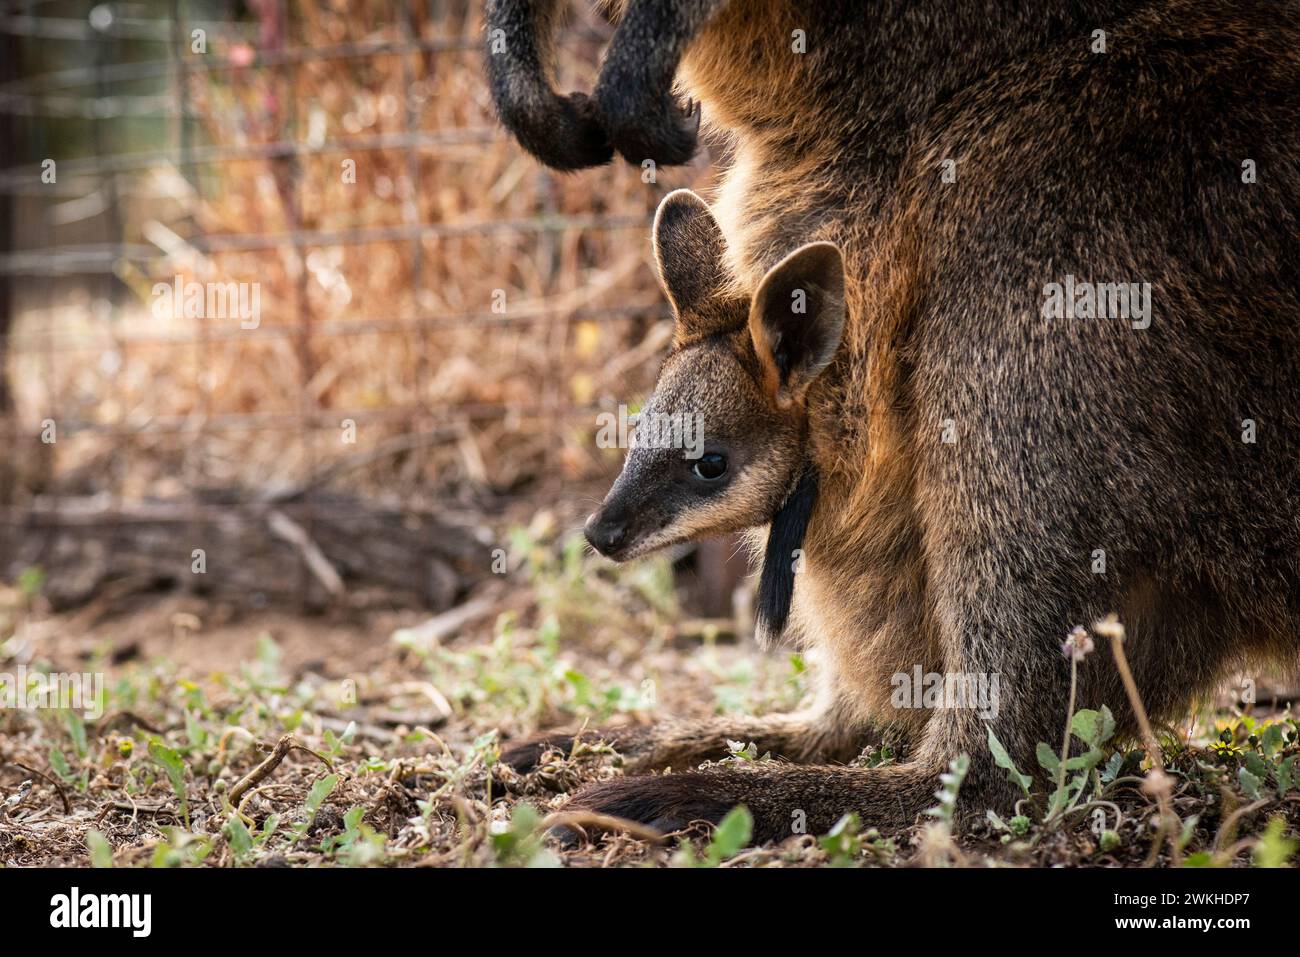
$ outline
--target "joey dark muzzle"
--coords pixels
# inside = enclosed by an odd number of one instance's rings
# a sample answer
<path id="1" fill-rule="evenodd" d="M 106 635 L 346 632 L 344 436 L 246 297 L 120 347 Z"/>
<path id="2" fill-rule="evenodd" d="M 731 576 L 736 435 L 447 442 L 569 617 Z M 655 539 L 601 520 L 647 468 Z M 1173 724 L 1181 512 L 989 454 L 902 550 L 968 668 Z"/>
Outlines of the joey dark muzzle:
<path id="1" fill-rule="evenodd" d="M 626 513 L 616 510 L 607 510 L 602 507 L 589 517 L 584 528 L 584 535 L 591 546 L 603 556 L 616 560 L 629 540 L 629 524 Z"/>
<path id="2" fill-rule="evenodd" d="M 642 502 L 634 502 L 622 494 L 617 482 L 604 502 L 588 519 L 584 528 L 584 535 L 591 546 L 604 557 L 620 562 L 634 557 L 643 550 L 638 547 L 647 542 L 662 525 L 655 520 L 659 510 Z"/>
<path id="3" fill-rule="evenodd" d="M 656 450 L 633 449 L 619 476 L 599 507 L 587 520 L 584 529 L 585 538 L 598 553 L 614 561 L 624 561 L 654 549 L 662 532 L 673 514 L 671 489 L 658 476 L 666 464 L 659 460 L 670 456 Z"/>

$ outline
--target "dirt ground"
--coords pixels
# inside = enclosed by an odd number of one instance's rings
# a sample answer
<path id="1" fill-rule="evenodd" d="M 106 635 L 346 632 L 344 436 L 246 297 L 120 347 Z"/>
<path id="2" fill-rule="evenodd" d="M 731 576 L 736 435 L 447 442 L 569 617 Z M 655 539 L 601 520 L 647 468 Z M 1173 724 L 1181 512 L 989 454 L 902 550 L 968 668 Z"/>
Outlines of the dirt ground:
<path id="1" fill-rule="evenodd" d="M 0 593 L 0 669 L 104 674 L 103 714 L 45 708 L 0 710 L 0 864 L 11 865 L 186 866 L 463 866 L 628 865 L 683 866 L 1135 865 L 1248 866 L 1291 861 L 1300 820 L 1300 798 L 1291 773 L 1300 742 L 1283 686 L 1261 680 L 1255 705 L 1243 710 L 1229 692 L 1163 735 L 1172 783 L 1166 818 L 1142 780 L 1149 767 L 1142 752 L 1106 741 L 1076 812 L 1045 823 L 1034 810 L 1005 808 L 956 837 L 940 814 L 887 834 L 852 818 L 830 835 L 794 835 L 779 846 L 747 847 L 742 814 L 714 834 L 701 829 L 653 845 L 620 833 L 568 848 L 547 837 L 545 817 L 585 784 L 621 773 L 619 756 L 594 740 L 569 755 L 554 753 L 527 776 L 495 763 L 503 743 L 546 727 L 598 726 L 732 710 L 753 713 L 794 708 L 809 689 L 804 660 L 789 648 L 764 652 L 730 633 L 730 623 L 687 620 L 676 605 L 670 568 L 661 562 L 616 570 L 594 565 L 573 543 L 516 542 L 519 572 L 471 600 L 463 612 L 430 620 L 415 612 L 301 617 L 287 612 L 242 613 L 189 595 L 151 594 L 65 616 L 45 615 L 32 584 Z M 877 765 L 896 757 L 877 748 L 858 761 Z M 739 742 L 727 761 L 762 759 Z"/>

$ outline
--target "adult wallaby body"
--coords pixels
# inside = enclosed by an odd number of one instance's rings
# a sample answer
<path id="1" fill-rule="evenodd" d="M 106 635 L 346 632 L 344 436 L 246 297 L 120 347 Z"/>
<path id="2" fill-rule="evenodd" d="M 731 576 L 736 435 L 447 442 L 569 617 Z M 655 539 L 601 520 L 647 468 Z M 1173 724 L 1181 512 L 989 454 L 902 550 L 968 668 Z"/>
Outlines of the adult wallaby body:
<path id="1" fill-rule="evenodd" d="M 578 803 L 668 829 L 747 804 L 761 840 L 789 835 L 793 819 L 818 832 L 849 810 L 874 823 L 908 823 L 929 803 L 946 762 L 963 750 L 972 758 L 962 803 L 975 812 L 1008 804 L 1008 783 L 986 747 L 990 727 L 1023 769 L 1033 768 L 1036 742 L 1060 740 L 1070 675 L 1059 645 L 1069 629 L 1115 611 L 1126 625 L 1133 676 L 1153 717 L 1172 718 L 1231 669 L 1268 659 L 1294 667 L 1300 654 L 1300 11 L 1295 4 L 1156 3 L 1117 18 L 1114 4 L 1043 4 L 998 22 L 980 5 L 819 3 L 800 25 L 800 3 L 664 5 L 710 11 L 681 44 L 689 86 L 711 118 L 739 132 L 736 158 L 714 213 L 687 193 L 668 197 L 655 224 L 661 275 L 678 317 L 674 345 L 647 409 L 703 414 L 706 457 L 694 463 L 676 450 L 637 447 L 587 531 L 593 546 L 620 561 L 678 541 L 771 524 L 781 550 L 792 540 L 801 549 L 791 622 L 821 663 L 819 703 L 805 714 L 614 733 L 637 769 L 671 765 L 678 774 L 608 781 L 579 795 Z M 796 762 L 845 761 L 886 722 L 910 737 L 909 761 L 876 770 L 766 762 L 682 772 L 739 738 Z M 926 674 L 999 677 L 997 708 L 897 708 L 891 692 L 918 667 Z M 1108 652 L 1081 664 L 1078 706 L 1110 705 L 1124 734 L 1134 723 Z M 808 30 L 808 53 L 789 53 L 790 29 Z M 524 746 L 505 759 L 525 765 L 537 747 Z"/>

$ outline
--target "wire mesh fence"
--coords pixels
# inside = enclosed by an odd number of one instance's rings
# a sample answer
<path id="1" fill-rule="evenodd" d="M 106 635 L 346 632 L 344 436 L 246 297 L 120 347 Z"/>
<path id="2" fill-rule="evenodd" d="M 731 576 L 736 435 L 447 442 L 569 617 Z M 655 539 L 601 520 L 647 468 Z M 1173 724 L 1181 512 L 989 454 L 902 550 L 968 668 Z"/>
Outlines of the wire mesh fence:
<path id="1" fill-rule="evenodd" d="M 113 553 L 127 524 L 158 524 L 169 561 L 187 563 L 218 523 L 279 513 L 278 538 L 294 558 L 303 587 L 330 590 L 316 539 L 343 513 L 364 514 L 501 517 L 569 499 L 617 466 L 619 451 L 595 449 L 596 415 L 646 390 L 669 332 L 665 305 L 654 283 L 647 232 L 653 209 L 665 191 L 706 179 L 707 157 L 682 170 L 650 172 L 620 165 L 564 177 L 538 167 L 495 124 L 483 78 L 480 4 L 464 0 L 172 2 L 85 4 L 19 0 L 0 18 L 0 111 L 6 151 L 0 174 L 0 358 L 0 426 L 10 455 L 0 471 L 1 573 L 81 552 L 92 527 L 110 529 L 99 545 Z M 562 44 L 559 83 L 588 87 L 609 28 L 578 4 Z"/>

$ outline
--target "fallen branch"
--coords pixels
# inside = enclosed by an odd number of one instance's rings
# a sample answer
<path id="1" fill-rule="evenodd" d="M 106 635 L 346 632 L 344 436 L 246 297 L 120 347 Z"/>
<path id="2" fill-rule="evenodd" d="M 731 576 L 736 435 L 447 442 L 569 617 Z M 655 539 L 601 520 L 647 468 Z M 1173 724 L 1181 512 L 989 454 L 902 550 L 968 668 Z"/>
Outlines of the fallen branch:
<path id="1" fill-rule="evenodd" d="M 294 746 L 294 740 L 292 734 L 286 734 L 279 739 L 268 757 L 234 785 L 228 793 L 227 799 L 232 806 L 237 806 L 239 798 L 250 788 L 258 784 L 271 774 L 279 765 Z"/>
<path id="2" fill-rule="evenodd" d="M 71 815 L 71 807 L 70 802 L 62 786 L 59 782 L 43 772 L 28 766 L 19 762 L 10 762 L 12 766 L 17 767 L 33 774 L 37 775 L 55 788 L 61 800 L 64 810 L 65 815 Z"/>
<path id="3" fill-rule="evenodd" d="M 294 546 L 299 552 L 310 571 L 331 596 L 341 596 L 345 590 L 344 583 L 336 570 L 303 527 L 278 510 L 273 510 L 267 515 L 268 528 L 278 537 Z"/>
<path id="4" fill-rule="evenodd" d="M 307 499 L 273 504 L 248 501 L 243 489 L 208 489 L 201 500 L 121 503 L 93 497 L 39 498 L 25 507 L 0 506 L 0 525 L 12 526 L 14 533 L 0 532 L 0 580 L 14 580 L 25 567 L 40 566 L 48 572 L 43 594 L 54 610 L 80 609 L 102 597 L 87 613 L 87 625 L 105 609 L 144 589 L 181 588 L 257 609 L 275 605 L 324 610 L 346 601 L 351 607 L 420 608 L 436 613 L 453 607 L 463 594 L 492 579 L 488 549 L 471 528 L 449 522 L 442 513 L 367 500 L 344 494 L 320 492 Z M 306 576 L 297 573 L 304 563 L 311 570 Z"/>
<path id="5" fill-rule="evenodd" d="M 463 627 L 485 617 L 498 608 L 499 602 L 495 595 L 484 595 L 439 614 L 412 628 L 399 629 L 393 633 L 393 639 L 399 643 L 423 646 L 433 645 L 450 636 Z"/>

